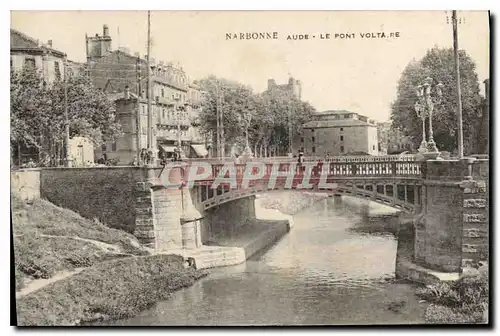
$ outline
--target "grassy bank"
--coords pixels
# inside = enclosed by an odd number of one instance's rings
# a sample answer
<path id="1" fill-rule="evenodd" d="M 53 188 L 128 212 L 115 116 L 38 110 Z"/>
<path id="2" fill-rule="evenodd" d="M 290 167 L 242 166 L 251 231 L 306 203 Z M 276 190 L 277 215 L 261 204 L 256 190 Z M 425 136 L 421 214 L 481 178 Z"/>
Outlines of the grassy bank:
<path id="1" fill-rule="evenodd" d="M 105 319 L 118 319 L 133 316 L 152 305 L 157 301 L 165 299 L 175 290 L 192 285 L 196 280 L 207 273 L 184 267 L 183 258 L 179 256 L 165 255 L 154 255 L 156 256 L 131 257 L 104 262 L 88 268 L 73 276 L 49 285 L 35 292 L 28 294 L 17 300 L 17 306 L 18 326 L 62 326 L 84 324 L 89 321 Z"/>
<path id="2" fill-rule="evenodd" d="M 487 323 L 489 293 L 488 272 L 488 268 L 484 266 L 476 273 L 469 275 L 465 275 L 456 281 L 450 282 L 442 282 L 435 285 L 430 285 L 417 290 L 417 295 L 422 298 L 431 303 L 427 309 L 425 316 L 427 322 L 431 323 L 448 324 L 468 324 Z"/>
<path id="3" fill-rule="evenodd" d="M 88 267 L 106 260 L 136 255 L 147 255 L 150 253 L 140 246 L 135 237 L 123 231 L 109 228 L 97 221 L 88 220 L 69 210 L 58 207 L 47 201 L 38 199 L 31 202 L 23 201 L 13 197 L 11 203 L 13 233 L 14 239 L 16 290 L 21 290 L 28 281 L 36 279 L 49 279 L 56 273 L 82 267 Z"/>

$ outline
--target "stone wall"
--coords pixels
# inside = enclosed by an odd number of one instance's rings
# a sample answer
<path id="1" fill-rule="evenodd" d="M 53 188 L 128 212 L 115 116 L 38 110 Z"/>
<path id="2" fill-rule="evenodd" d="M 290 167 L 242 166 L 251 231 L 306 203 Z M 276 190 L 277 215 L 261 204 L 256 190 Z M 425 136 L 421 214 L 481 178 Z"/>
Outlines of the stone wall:
<path id="1" fill-rule="evenodd" d="M 463 267 L 487 259 L 488 249 L 488 228 L 489 220 L 488 216 L 489 202 L 487 190 L 489 171 L 488 160 L 445 160 L 441 161 L 427 161 L 424 170 L 426 174 L 423 191 L 423 213 L 415 222 L 416 231 L 415 252 L 415 261 L 422 265 L 439 271 L 452 272 L 461 272 Z"/>
<path id="2" fill-rule="evenodd" d="M 255 196 L 251 196 L 249 197 L 235 200 L 221 205 L 205 211 L 205 216 L 202 222 L 201 235 L 201 239 L 203 243 L 209 242 L 211 239 L 220 235 L 230 235 L 240 227 L 248 223 L 248 221 L 256 218 L 255 211 Z"/>
<path id="3" fill-rule="evenodd" d="M 111 227 L 122 229 L 128 232 L 133 232 L 135 227 L 136 183 L 145 180 L 145 173 L 141 167 L 97 167 L 95 168 L 56 168 L 42 169 L 40 173 L 40 189 L 41 197 L 61 207 L 70 209 L 89 219 L 97 218 L 102 222 Z"/>
<path id="4" fill-rule="evenodd" d="M 183 247 L 181 227 L 180 218 L 182 214 L 182 191 L 178 189 L 172 189 L 160 188 L 153 191 L 154 203 L 153 209 L 154 217 L 154 222 L 157 251 L 165 251 L 171 249 L 179 249 Z"/>
<path id="5" fill-rule="evenodd" d="M 449 272 L 459 272 L 461 265 L 461 253 L 462 235 L 461 224 L 462 210 L 456 206 L 462 203 L 463 193 L 461 189 L 457 186 L 441 185 L 429 185 L 424 188 L 427 200 L 425 216 L 425 231 L 418 231 L 425 236 L 419 236 L 425 243 L 425 249 L 421 252 L 420 259 L 428 266 L 433 269 Z"/>
<path id="6" fill-rule="evenodd" d="M 264 208 L 277 210 L 286 215 L 293 215 L 310 206 L 315 202 L 322 199 L 328 198 L 328 194 L 297 191 L 290 190 L 292 191 L 278 191 L 265 193 L 259 196 L 260 205 Z"/>
<path id="7" fill-rule="evenodd" d="M 30 200 L 40 198 L 40 172 L 37 168 L 32 170 L 25 170 L 21 171 L 11 172 L 11 194 L 23 200 Z"/>

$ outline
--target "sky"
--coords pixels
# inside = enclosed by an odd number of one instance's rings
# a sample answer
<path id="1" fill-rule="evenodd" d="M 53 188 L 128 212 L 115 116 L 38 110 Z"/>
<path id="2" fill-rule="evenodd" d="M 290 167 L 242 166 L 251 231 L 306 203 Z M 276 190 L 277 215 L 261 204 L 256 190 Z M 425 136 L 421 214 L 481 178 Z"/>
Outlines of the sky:
<path id="1" fill-rule="evenodd" d="M 389 120 L 391 103 L 396 97 L 397 83 L 404 68 L 413 59 L 420 59 L 432 46 L 453 47 L 451 11 L 319 11 L 151 11 L 152 58 L 166 62 L 180 63 L 192 81 L 211 74 L 235 80 L 250 86 L 257 92 L 265 91 L 268 78 L 274 78 L 278 84 L 286 83 L 290 74 L 302 82 L 302 99 L 310 102 L 318 111 L 337 109 L 351 110 L 380 121 Z M 147 29 L 147 11 L 12 11 L 11 16 L 11 27 L 41 41 L 53 40 L 53 47 L 66 53 L 72 61 L 85 61 L 85 35 L 102 34 L 102 25 L 107 23 L 112 39 L 112 48 L 127 47 L 132 52 L 146 53 Z M 459 11 L 458 16 L 463 20 L 459 27 L 459 47 L 467 52 L 475 62 L 480 82 L 489 77 L 489 21 L 487 11 Z M 278 32 L 278 40 L 226 40 L 226 33 Z M 399 32 L 399 37 L 363 39 L 360 34 L 380 32 L 387 34 Z M 287 40 L 287 35 L 309 34 L 309 40 Z M 349 39 L 335 38 L 335 34 L 354 33 L 356 37 Z M 320 34 L 330 34 L 330 39 L 320 39 Z"/>

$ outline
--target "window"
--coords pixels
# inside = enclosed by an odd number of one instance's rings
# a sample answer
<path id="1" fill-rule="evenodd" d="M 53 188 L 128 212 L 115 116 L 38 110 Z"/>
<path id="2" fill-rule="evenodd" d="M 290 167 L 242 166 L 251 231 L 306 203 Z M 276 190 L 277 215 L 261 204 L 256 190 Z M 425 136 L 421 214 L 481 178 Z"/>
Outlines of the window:
<path id="1" fill-rule="evenodd" d="M 302 144 L 304 141 L 304 137 L 300 137 L 302 138 L 300 140 Z"/>
<path id="2" fill-rule="evenodd" d="M 162 87 L 161 92 L 161 97 L 164 97 L 164 90 Z"/>
<path id="3" fill-rule="evenodd" d="M 61 74 L 59 64 L 59 62 L 57 61 L 54 62 L 55 76 L 57 80 L 61 80 Z"/>
<path id="4" fill-rule="evenodd" d="M 175 95 L 173 93 L 172 95 L 172 99 L 174 100 L 175 99 Z"/>
<path id="5" fill-rule="evenodd" d="M 313 129 L 311 129 L 311 131 L 313 134 L 315 130 Z"/>
<path id="6" fill-rule="evenodd" d="M 117 149 L 117 144 L 118 143 L 114 142 L 112 144 L 112 151 L 116 151 Z"/>
<path id="7" fill-rule="evenodd" d="M 312 153 L 315 153 L 315 147 L 312 147 Z"/>
<path id="8" fill-rule="evenodd" d="M 373 145 L 373 150 L 375 150 L 375 145 Z"/>
<path id="9" fill-rule="evenodd" d="M 101 151 L 106 151 L 107 147 L 106 149 L 106 144 L 102 144 L 101 147 Z"/>
<path id="10" fill-rule="evenodd" d="M 13 67 L 13 60 L 11 56 L 10 61 L 10 67 Z"/>
<path id="11" fill-rule="evenodd" d="M 165 119 L 165 110 L 163 107 L 162 112 L 162 118 Z"/>
<path id="12" fill-rule="evenodd" d="M 340 141 L 344 141 L 344 136 L 341 135 L 340 137 Z"/>
<path id="13" fill-rule="evenodd" d="M 344 153 L 344 146 L 340 146 L 340 152 L 343 153 Z"/>
<path id="14" fill-rule="evenodd" d="M 30 67 L 35 68 L 36 66 L 35 59 L 33 58 L 25 58 L 24 62 L 24 66 L 26 67 Z"/>
<path id="15" fill-rule="evenodd" d="M 343 130 L 342 126 L 340 129 L 341 133 Z"/>
<path id="16" fill-rule="evenodd" d="M 312 142 L 315 142 L 315 137 L 312 137 Z"/>
<path id="17" fill-rule="evenodd" d="M 350 118 L 350 115 L 349 114 L 345 114 L 344 117 L 344 119 L 346 119 Z"/>

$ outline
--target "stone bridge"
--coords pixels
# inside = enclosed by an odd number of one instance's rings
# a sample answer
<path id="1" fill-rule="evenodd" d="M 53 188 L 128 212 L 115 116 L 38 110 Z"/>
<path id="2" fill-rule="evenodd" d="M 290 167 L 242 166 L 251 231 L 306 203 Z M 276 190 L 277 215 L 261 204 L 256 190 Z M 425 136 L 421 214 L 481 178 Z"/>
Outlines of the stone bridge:
<path id="1" fill-rule="evenodd" d="M 134 233 L 139 240 L 159 252 L 165 252 L 182 249 L 195 251 L 221 232 L 236 230 L 241 225 L 255 217 L 254 199 L 256 194 L 271 190 L 288 189 L 298 193 L 302 190 L 354 196 L 394 207 L 412 217 L 412 260 L 418 264 L 434 270 L 448 272 L 461 272 L 463 267 L 487 258 L 489 214 L 488 159 L 470 158 L 459 160 L 437 160 L 417 161 L 413 156 L 333 158 L 325 163 L 310 159 L 298 166 L 295 160 L 284 158 L 276 161 L 256 159 L 241 165 L 213 160 L 173 163 L 163 167 L 57 168 L 41 170 L 41 195 L 56 204 L 72 209 L 89 218 L 98 218 L 109 225 L 122 228 Z"/>

